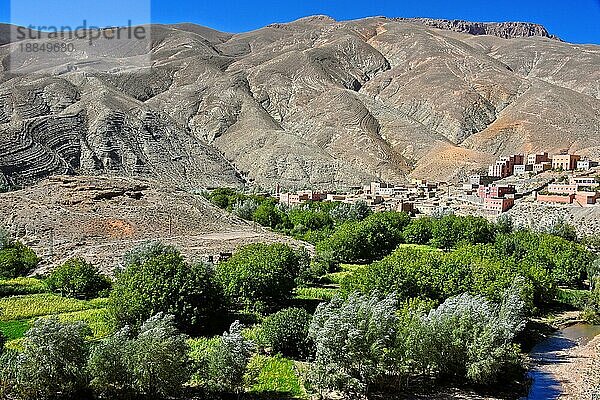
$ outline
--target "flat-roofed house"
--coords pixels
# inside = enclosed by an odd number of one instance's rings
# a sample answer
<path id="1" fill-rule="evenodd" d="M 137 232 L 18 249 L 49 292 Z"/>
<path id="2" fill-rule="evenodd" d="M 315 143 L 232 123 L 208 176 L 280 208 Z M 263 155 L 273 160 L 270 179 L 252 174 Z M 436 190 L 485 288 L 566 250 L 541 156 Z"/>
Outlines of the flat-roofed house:
<path id="1" fill-rule="evenodd" d="M 592 161 L 588 159 L 583 159 L 585 160 L 579 160 L 577 163 L 577 169 L 580 170 L 589 170 L 593 168 L 598 166 L 598 162 Z"/>
<path id="2" fill-rule="evenodd" d="M 582 158 L 578 155 L 570 154 L 564 154 L 560 155 L 554 155 L 552 158 L 552 168 L 554 169 L 571 170 L 575 170 L 577 167 L 577 162 Z"/>
<path id="3" fill-rule="evenodd" d="M 548 153 L 544 152 L 545 153 L 535 154 L 529 154 L 527 157 L 527 164 L 530 165 L 541 164 L 547 162 L 551 162 L 551 160 Z"/>
<path id="4" fill-rule="evenodd" d="M 529 172 L 533 172 L 533 164 L 527 164 L 523 165 L 514 165 L 513 170 L 513 174 L 516 175 L 524 175 L 528 173 Z"/>
<path id="5" fill-rule="evenodd" d="M 484 199 L 484 208 L 485 212 L 495 215 L 501 214 L 507 211 L 514 206 L 514 198 L 490 198 L 492 197 Z"/>

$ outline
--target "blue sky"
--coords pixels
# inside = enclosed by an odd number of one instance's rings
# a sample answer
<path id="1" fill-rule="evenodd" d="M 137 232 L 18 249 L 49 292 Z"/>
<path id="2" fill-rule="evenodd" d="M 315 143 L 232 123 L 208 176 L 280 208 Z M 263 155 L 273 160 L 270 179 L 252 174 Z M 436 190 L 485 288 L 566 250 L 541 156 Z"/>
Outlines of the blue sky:
<path id="1" fill-rule="evenodd" d="M 193 0 L 152 0 L 152 22 L 161 23 L 192 22 L 229 32 L 240 32 L 255 29 L 273 22 L 287 22 L 307 15 L 326 14 L 338 20 L 354 19 L 368 16 L 383 15 L 393 17 L 413 17 L 417 16 L 478 21 L 527 21 L 543 24 L 553 33 L 570 42 L 600 44 L 600 0 L 505 0 L 501 1 L 451 0 L 442 1 L 428 0 L 322 0 L 318 1 L 280 0 L 245 1 L 239 0 L 203 1 Z M 93 0 L 81 1 L 47 0 L 13 0 L 13 23 L 26 24 L 79 24 L 82 16 L 100 26 L 123 24 L 123 19 L 129 17 L 136 22 L 143 23 L 149 19 L 149 0 Z M 0 0 L 0 22 L 10 22 L 10 1 Z"/>

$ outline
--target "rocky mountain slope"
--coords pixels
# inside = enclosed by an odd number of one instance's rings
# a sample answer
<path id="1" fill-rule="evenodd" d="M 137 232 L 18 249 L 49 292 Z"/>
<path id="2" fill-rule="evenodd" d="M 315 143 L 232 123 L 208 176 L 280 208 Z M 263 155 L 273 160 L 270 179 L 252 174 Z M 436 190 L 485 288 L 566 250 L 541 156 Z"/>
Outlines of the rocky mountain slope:
<path id="1" fill-rule="evenodd" d="M 10 233 L 32 247 L 41 258 L 40 273 L 73 257 L 82 257 L 109 272 L 122 262 L 122 256 L 133 247 L 150 240 L 173 244 L 192 260 L 205 260 L 207 256 L 235 250 L 243 245 L 256 242 L 282 242 L 294 245 L 298 242 L 235 217 L 215 207 L 202 197 L 154 181 L 126 178 L 54 176 L 22 190 L 0 194 L 0 226 L 7 228 Z"/>
<path id="2" fill-rule="evenodd" d="M 16 74 L 7 71 L 15 43 L 0 46 L 3 69 L 0 79 L 0 180 L 14 185 L 27 184 L 52 174 L 101 174 L 154 178 L 187 188 L 252 183 L 271 188 L 278 182 L 285 188 L 351 186 L 375 179 L 402 181 L 408 176 L 453 180 L 481 168 L 502 153 L 569 150 L 600 159 L 600 46 L 568 44 L 555 39 L 542 27 L 528 23 L 483 24 L 452 21 L 387 19 L 382 17 L 340 22 L 318 15 L 285 24 L 274 24 L 252 32 L 229 34 L 190 24 L 152 25 L 151 68 L 131 68 L 143 51 L 133 45 L 111 52 L 109 60 L 99 54 L 85 54 L 58 67 L 44 69 L 42 62 L 37 74 Z M 91 65 L 100 58 L 114 66 L 109 74 L 96 72 Z M 36 54 L 21 67 L 36 65 Z"/>

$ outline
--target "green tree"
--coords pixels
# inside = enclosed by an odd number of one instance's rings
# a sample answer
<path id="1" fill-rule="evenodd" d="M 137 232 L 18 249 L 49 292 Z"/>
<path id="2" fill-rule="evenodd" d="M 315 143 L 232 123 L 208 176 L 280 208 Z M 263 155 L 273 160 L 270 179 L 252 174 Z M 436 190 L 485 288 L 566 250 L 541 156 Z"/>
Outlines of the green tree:
<path id="1" fill-rule="evenodd" d="M 493 242 L 495 235 L 495 227 L 484 218 L 469 216 L 461 217 L 454 215 L 447 215 L 433 220 L 431 245 L 443 249 L 449 249 L 460 244 L 472 244 L 489 243 Z"/>
<path id="2" fill-rule="evenodd" d="M 328 238 L 317 244 L 316 248 L 317 258 L 321 261 L 331 265 L 342 263 L 356 263 L 381 259 L 393 251 L 403 240 L 402 230 L 410 223 L 410 218 L 406 213 L 386 212 L 372 214 L 361 222 L 349 222 L 342 225 Z"/>
<path id="3" fill-rule="evenodd" d="M 261 325 L 261 338 L 263 343 L 270 348 L 275 353 L 279 353 L 286 357 L 297 358 L 305 358 L 309 355 L 312 344 L 308 338 L 308 332 L 312 317 L 306 310 L 297 308 L 287 308 L 267 317 Z"/>
<path id="4" fill-rule="evenodd" d="M 263 226 L 268 227 L 275 229 L 279 227 L 281 228 L 290 225 L 286 214 L 281 211 L 277 206 L 277 202 L 273 199 L 269 199 L 261 203 L 256 210 L 253 215 L 253 220 L 259 224 Z"/>
<path id="5" fill-rule="evenodd" d="M 46 282 L 51 291 L 61 294 L 62 296 L 85 299 L 95 298 L 102 294 L 103 295 L 108 294 L 108 290 L 111 285 L 111 280 L 106 276 L 101 274 L 98 268 L 88 263 L 84 260 L 80 258 L 75 258 L 67 261 L 53 271 L 47 279 Z"/>
<path id="6" fill-rule="evenodd" d="M 513 232 L 514 230 L 514 224 L 512 218 L 506 214 L 501 214 L 503 215 L 499 216 L 496 222 L 496 231 L 499 233 L 505 234 L 509 234 Z"/>
<path id="7" fill-rule="evenodd" d="M 578 240 L 577 232 L 574 227 L 570 225 L 563 220 L 559 219 L 551 225 L 545 229 L 545 233 L 546 232 L 552 235 L 560 237 L 568 241 L 575 242 Z"/>
<path id="8" fill-rule="evenodd" d="M 220 208 L 227 209 L 235 204 L 238 198 L 238 193 L 234 189 L 228 188 L 218 188 L 209 193 L 206 197 L 214 204 Z"/>
<path id="9" fill-rule="evenodd" d="M 268 245 L 259 243 L 246 246 L 237 251 L 230 259 L 217 265 L 217 278 L 222 285 L 226 294 L 232 301 L 249 309 L 260 311 L 271 309 L 286 303 L 292 297 L 292 292 L 301 273 L 307 267 L 308 259 L 306 252 L 301 250 L 296 251 L 287 245 L 281 244 L 274 244 Z"/>
<path id="10" fill-rule="evenodd" d="M 85 339 L 91 333 L 88 327 L 82 322 L 74 323 L 61 323 L 57 318 L 43 318 L 37 320 L 30 330 L 26 332 L 22 351 L 18 356 L 14 365 L 16 369 L 15 376 L 15 392 L 19 394 L 22 399 L 38 400 L 64 398 L 73 398 L 85 392 L 87 385 L 86 363 L 88 352 L 88 346 Z"/>
<path id="11" fill-rule="evenodd" d="M 513 344 L 514 337 L 525 327 L 525 316 L 526 302 L 521 299 L 522 290 L 518 282 L 509 289 L 501 306 L 497 306 L 482 297 L 464 294 L 448 299 L 438 307 L 422 317 L 419 326 L 414 326 L 409 342 L 415 345 L 410 347 L 420 353 L 410 353 L 410 358 L 425 366 L 426 370 L 435 371 L 443 377 L 466 379 L 474 383 L 487 385 L 496 383 L 500 377 L 520 371 L 520 359 L 518 346 Z"/>
<path id="12" fill-rule="evenodd" d="M 542 268 L 550 273 L 556 284 L 572 287 L 581 287 L 587 277 L 587 273 L 594 259 L 594 255 L 583 246 L 577 243 L 546 233 L 538 233 L 527 231 L 517 231 L 508 235 L 498 235 L 495 242 L 495 246 L 504 257 L 511 257 L 518 263 L 523 266 Z"/>
<path id="13" fill-rule="evenodd" d="M 367 203 L 363 201 L 359 201 L 352 204 L 342 203 L 335 203 L 335 207 L 334 205 L 329 212 L 329 213 L 336 223 L 339 224 L 350 221 L 361 221 L 363 220 L 373 213 Z"/>
<path id="14" fill-rule="evenodd" d="M 10 279 L 26 275 L 34 269 L 38 265 L 39 260 L 33 250 L 18 241 L 14 241 L 4 248 L 0 249 L 0 279 Z"/>
<path id="15" fill-rule="evenodd" d="M 109 399 L 118 398 L 127 399 L 136 396 L 150 399 L 167 398 L 180 394 L 184 385 L 190 377 L 187 354 L 189 350 L 186 336 L 180 333 L 176 327 L 173 316 L 158 313 L 143 324 L 137 334 L 133 334 L 132 330 L 127 327 L 122 329 L 96 346 L 92 351 L 88 363 L 88 369 L 92 377 L 91 386 L 100 397 Z"/>
<path id="16" fill-rule="evenodd" d="M 308 207 L 302 208 L 294 208 L 290 210 L 288 214 L 290 222 L 294 227 L 294 232 L 301 234 L 311 231 L 317 231 L 325 228 L 329 228 L 333 227 L 333 220 L 328 213 L 320 210 L 315 210 Z"/>
<path id="17" fill-rule="evenodd" d="M 196 379 L 200 380 L 205 388 L 211 392 L 224 392 L 240 394 L 244 389 L 244 376 L 253 351 L 255 347 L 251 341 L 246 340 L 242 334 L 242 325 L 237 321 L 231 325 L 229 332 L 226 332 L 200 354 L 198 362 L 198 370 L 196 374 Z"/>
<path id="18" fill-rule="evenodd" d="M 187 265 L 180 253 L 172 247 L 155 243 L 148 245 L 144 245 L 142 249 L 136 249 L 126 256 L 127 264 L 123 271 L 117 273 L 115 282 L 110 296 L 109 307 L 120 326 L 128 325 L 137 326 L 155 314 L 161 312 L 173 315 L 179 327 L 185 331 L 195 332 L 206 328 L 210 321 L 220 316 L 226 306 L 221 288 L 215 278 L 213 267 L 205 264 Z"/>
<path id="19" fill-rule="evenodd" d="M 136 394 L 134 388 L 134 378 L 131 365 L 126 355 L 128 345 L 132 339 L 133 333 L 130 327 L 126 327 L 119 330 L 97 344 L 93 346 L 87 364 L 87 368 L 90 374 L 91 381 L 90 386 L 99 399 L 126 399 L 135 398 Z"/>
<path id="20" fill-rule="evenodd" d="M 315 360 L 311 367 L 310 380 L 321 392 L 331 390 L 341 390 L 345 392 L 356 392 L 367 393 L 372 385 L 382 382 L 394 368 L 395 360 L 388 356 L 395 342 L 398 320 L 396 310 L 397 304 L 394 296 L 390 295 L 382 300 L 377 293 L 365 296 L 354 294 L 346 300 L 335 298 L 329 303 L 323 303 L 316 310 L 309 332 L 309 337 L 315 342 L 316 350 Z"/>
<path id="21" fill-rule="evenodd" d="M 431 218 L 427 217 L 424 217 L 413 220 L 407 225 L 403 231 L 403 236 L 406 243 L 413 244 L 425 245 L 429 243 L 432 238 L 432 226 L 433 224 Z"/>

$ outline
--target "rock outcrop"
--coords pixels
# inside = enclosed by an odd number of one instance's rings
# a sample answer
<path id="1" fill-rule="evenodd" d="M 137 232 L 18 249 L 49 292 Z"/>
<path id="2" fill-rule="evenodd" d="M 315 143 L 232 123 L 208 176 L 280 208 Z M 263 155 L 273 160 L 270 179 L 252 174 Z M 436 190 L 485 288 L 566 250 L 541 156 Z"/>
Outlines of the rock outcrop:
<path id="1" fill-rule="evenodd" d="M 472 22 L 461 20 L 433 19 L 428 18 L 399 18 L 397 20 L 417 23 L 431 27 L 474 35 L 490 35 L 508 39 L 514 38 L 539 37 L 560 40 L 557 36 L 550 34 L 545 27 L 539 24 L 524 22 Z"/>

